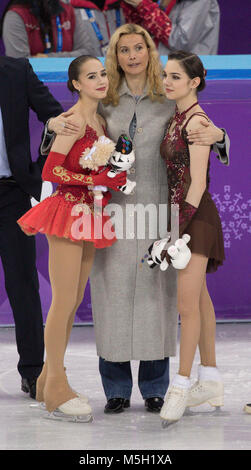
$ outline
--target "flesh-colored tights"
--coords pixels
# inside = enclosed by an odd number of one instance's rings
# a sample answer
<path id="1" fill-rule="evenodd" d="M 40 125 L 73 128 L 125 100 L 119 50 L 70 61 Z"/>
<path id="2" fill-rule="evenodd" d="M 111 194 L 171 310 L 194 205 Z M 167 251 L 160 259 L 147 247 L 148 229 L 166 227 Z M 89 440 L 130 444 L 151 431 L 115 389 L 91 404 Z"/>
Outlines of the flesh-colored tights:
<path id="1" fill-rule="evenodd" d="M 37 387 L 36 400 L 45 402 L 47 410 L 51 411 L 72 398 L 76 398 L 76 394 L 69 386 L 65 372 L 64 363 L 64 357 L 76 312 L 83 299 L 85 289 L 92 266 L 94 258 L 95 250 L 93 243 L 89 242 L 73 242 L 67 239 L 54 236 L 47 236 L 49 247 L 49 273 L 52 291 L 52 302 L 48 314 L 45 327 L 45 340 L 46 360 L 41 373 L 37 381 Z"/>
<path id="2" fill-rule="evenodd" d="M 178 309 L 181 321 L 180 348 L 180 357 L 179 374 L 188 377 L 190 376 L 192 366 L 197 346 L 199 346 L 200 356 L 202 365 L 216 367 L 215 346 L 215 335 L 216 325 L 214 308 L 209 294 L 207 289 L 206 278 L 206 269 L 208 260 L 205 256 L 197 254 L 193 254 L 187 268 L 178 272 Z"/>

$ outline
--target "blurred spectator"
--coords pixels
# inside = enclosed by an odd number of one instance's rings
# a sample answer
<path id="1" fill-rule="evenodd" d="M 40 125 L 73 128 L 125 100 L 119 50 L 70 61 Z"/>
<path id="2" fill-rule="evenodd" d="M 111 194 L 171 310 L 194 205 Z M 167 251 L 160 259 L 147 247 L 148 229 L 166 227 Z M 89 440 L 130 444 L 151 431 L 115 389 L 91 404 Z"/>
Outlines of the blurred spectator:
<path id="1" fill-rule="evenodd" d="M 71 4 L 81 15 L 84 36 L 91 38 L 92 45 L 93 47 L 92 54 L 99 57 L 104 56 L 106 52 L 111 35 L 113 34 L 118 27 L 125 23 L 125 20 L 122 8 L 120 8 L 120 0 L 71 0 Z"/>
<path id="2" fill-rule="evenodd" d="M 16 58 L 23 57 L 73 57 L 92 52 L 91 38 L 83 34 L 83 26 L 79 11 L 74 11 L 73 7 L 67 1 L 53 0 L 10 0 L 5 9 L 1 22 L 1 31 L 6 55 Z"/>
<path id="3" fill-rule="evenodd" d="M 220 10 L 217 0 L 161 0 L 157 3 L 151 0 L 123 0 L 122 4 L 126 22 L 139 24 L 145 28 L 152 36 L 158 48 L 160 55 L 167 55 L 172 50 L 182 50 L 204 55 L 213 54 L 217 54 L 219 38 Z"/>

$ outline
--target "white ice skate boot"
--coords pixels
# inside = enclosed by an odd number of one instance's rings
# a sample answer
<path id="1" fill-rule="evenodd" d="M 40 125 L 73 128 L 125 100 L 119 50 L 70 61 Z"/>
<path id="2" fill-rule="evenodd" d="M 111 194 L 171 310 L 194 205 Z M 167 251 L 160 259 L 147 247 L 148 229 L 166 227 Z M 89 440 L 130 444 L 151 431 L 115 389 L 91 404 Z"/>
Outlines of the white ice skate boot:
<path id="1" fill-rule="evenodd" d="M 47 410 L 46 409 L 46 406 L 44 402 L 36 402 L 38 403 L 34 403 L 30 404 L 30 408 L 39 409 L 43 411 Z M 89 403 L 89 398 L 86 396 L 80 393 L 76 392 L 73 390 L 74 394 L 75 392 L 77 396 L 83 403 Z"/>
<path id="2" fill-rule="evenodd" d="M 92 410 L 88 403 L 85 403 L 78 397 L 75 398 L 71 399 L 59 406 L 54 410 L 46 415 L 45 418 L 50 419 L 66 421 L 73 422 L 78 422 L 85 423 L 93 421 Z"/>
<path id="3" fill-rule="evenodd" d="M 187 403 L 187 407 L 193 407 L 201 405 L 207 403 L 213 407 L 219 407 L 223 406 L 224 387 L 222 382 L 214 381 L 210 380 L 204 381 L 199 380 L 190 389 L 188 398 Z"/>
<path id="4" fill-rule="evenodd" d="M 221 379 L 221 375 L 216 367 L 209 367 L 200 365 L 198 369 L 198 380 L 190 389 L 187 405 L 189 407 L 193 407 L 201 405 L 207 403 L 214 407 L 219 407 L 223 406 L 224 391 L 224 387 L 223 383 Z"/>
<path id="5" fill-rule="evenodd" d="M 179 420 L 183 415 L 187 405 L 187 400 L 189 392 L 189 389 L 171 385 L 168 390 L 164 399 L 164 403 L 160 413 L 160 417 L 162 418 L 162 427 L 164 428 L 173 423 Z"/>

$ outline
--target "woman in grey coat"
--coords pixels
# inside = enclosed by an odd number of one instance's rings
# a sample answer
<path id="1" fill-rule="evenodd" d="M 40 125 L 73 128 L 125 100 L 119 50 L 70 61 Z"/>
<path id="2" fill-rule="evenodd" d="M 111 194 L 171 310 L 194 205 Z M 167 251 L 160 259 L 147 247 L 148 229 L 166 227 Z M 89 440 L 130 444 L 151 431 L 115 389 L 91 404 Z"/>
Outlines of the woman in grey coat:
<path id="1" fill-rule="evenodd" d="M 136 159 L 134 166 L 131 170 L 130 179 L 137 183 L 133 194 L 126 196 L 122 193 L 113 194 L 111 209 L 121 209 L 119 221 L 115 226 L 118 241 L 111 247 L 97 251 L 91 278 L 92 305 L 98 354 L 100 358 L 100 371 L 104 390 L 108 401 L 104 412 L 119 412 L 128 407 L 132 389 L 131 360 L 139 360 L 139 387 L 148 411 L 160 411 L 169 381 L 169 356 L 174 356 L 176 352 L 177 329 L 176 278 L 175 270 L 171 266 L 165 273 L 156 268 L 152 270 L 141 261 L 149 246 L 165 230 L 168 190 L 165 170 L 159 152 L 160 144 L 163 138 L 168 121 L 174 111 L 174 104 L 163 96 L 161 69 L 157 52 L 153 42 L 148 33 L 138 25 L 127 24 L 120 27 L 112 36 L 107 54 L 106 66 L 110 83 L 108 95 L 100 112 L 106 121 L 109 137 L 116 141 L 121 133 L 125 133 L 132 138 Z M 205 130 L 207 145 L 223 139 L 223 132 L 211 123 Z"/>

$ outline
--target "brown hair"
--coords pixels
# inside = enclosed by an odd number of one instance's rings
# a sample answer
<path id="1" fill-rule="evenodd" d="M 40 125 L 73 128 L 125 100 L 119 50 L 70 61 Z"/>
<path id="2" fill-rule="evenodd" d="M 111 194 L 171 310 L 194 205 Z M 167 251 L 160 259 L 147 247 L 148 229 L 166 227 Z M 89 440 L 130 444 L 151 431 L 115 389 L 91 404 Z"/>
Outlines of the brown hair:
<path id="1" fill-rule="evenodd" d="M 196 89 L 198 93 L 205 88 L 206 84 L 205 80 L 206 72 L 204 68 L 203 64 L 199 57 L 195 54 L 183 51 L 173 51 L 168 56 L 168 60 L 175 60 L 179 62 L 181 66 L 191 80 L 192 79 L 199 76 L 200 80 L 200 83 Z"/>
<path id="2" fill-rule="evenodd" d="M 98 61 L 97 57 L 89 55 L 81 55 L 72 61 L 68 69 L 68 77 L 67 86 L 69 90 L 73 93 L 75 92 L 78 93 L 80 92 L 75 88 L 73 84 L 73 80 L 74 80 L 78 81 L 81 70 L 82 65 L 88 61 L 94 59 Z"/>

